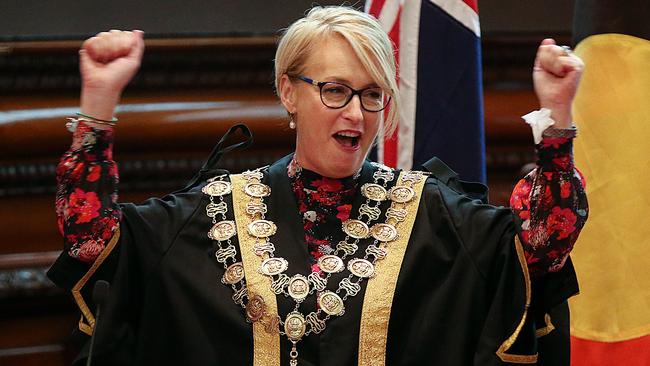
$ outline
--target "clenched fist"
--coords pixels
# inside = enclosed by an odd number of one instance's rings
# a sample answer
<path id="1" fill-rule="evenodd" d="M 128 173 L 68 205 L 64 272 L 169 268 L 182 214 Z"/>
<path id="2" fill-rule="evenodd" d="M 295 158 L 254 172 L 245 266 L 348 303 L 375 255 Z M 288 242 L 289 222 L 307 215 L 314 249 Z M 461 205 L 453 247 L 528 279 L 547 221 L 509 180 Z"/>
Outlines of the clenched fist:
<path id="1" fill-rule="evenodd" d="M 576 93 L 584 67 L 582 60 L 571 52 L 568 52 L 561 47 L 556 45 L 554 39 L 544 39 L 538 49 L 533 70 L 533 78 L 535 90 L 541 107 L 550 109 L 552 112 L 552 117 L 556 122 L 555 128 L 567 128 L 571 126 L 572 118 L 571 105 Z"/>
<path id="2" fill-rule="evenodd" d="M 119 101 L 122 91 L 138 70 L 140 65 L 144 49 L 143 31 L 124 31 L 113 30 L 100 33 L 84 42 L 79 52 L 80 58 L 80 69 L 82 81 L 81 109 L 83 113 L 102 119 L 112 119 L 115 106 Z"/>

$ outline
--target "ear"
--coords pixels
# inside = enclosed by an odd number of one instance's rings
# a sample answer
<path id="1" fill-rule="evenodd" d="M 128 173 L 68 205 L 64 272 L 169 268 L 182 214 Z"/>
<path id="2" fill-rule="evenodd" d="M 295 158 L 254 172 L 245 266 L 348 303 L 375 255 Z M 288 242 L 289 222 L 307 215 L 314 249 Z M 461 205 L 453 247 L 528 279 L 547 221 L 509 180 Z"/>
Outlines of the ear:
<path id="1" fill-rule="evenodd" d="M 279 84 L 279 94 L 281 102 L 287 111 L 292 114 L 296 112 L 297 90 L 295 86 L 290 79 L 285 73 L 281 78 Z"/>

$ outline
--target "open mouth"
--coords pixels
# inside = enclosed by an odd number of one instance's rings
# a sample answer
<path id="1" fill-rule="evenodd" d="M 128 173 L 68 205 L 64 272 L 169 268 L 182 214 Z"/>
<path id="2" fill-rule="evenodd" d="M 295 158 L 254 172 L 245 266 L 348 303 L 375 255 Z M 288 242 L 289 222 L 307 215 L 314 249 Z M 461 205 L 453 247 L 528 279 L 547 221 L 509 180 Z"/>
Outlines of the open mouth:
<path id="1" fill-rule="evenodd" d="M 343 131 L 334 134 L 333 136 L 338 143 L 345 147 L 350 148 L 357 148 L 359 145 L 361 134 L 358 132 Z"/>

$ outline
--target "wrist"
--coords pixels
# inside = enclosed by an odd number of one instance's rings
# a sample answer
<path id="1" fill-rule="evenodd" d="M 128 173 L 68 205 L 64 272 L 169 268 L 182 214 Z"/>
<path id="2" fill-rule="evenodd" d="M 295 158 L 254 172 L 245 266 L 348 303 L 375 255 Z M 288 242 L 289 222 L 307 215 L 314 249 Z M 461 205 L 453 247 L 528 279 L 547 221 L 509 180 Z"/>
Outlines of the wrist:
<path id="1" fill-rule="evenodd" d="M 550 110 L 550 118 L 555 122 L 553 126 L 555 128 L 562 129 L 571 128 L 573 125 L 573 119 L 571 110 L 571 106 L 549 106 L 541 105 L 541 108 L 546 108 Z"/>
<path id="2" fill-rule="evenodd" d="M 93 117 L 104 120 L 111 120 L 114 116 L 115 110 L 120 98 L 120 94 L 113 91 L 105 91 L 86 88 L 82 88 L 81 99 L 80 112 Z"/>
<path id="3" fill-rule="evenodd" d="M 554 128 L 559 129 L 570 129 L 573 125 L 573 121 L 571 112 L 559 112 L 552 110 L 551 113 L 551 118 L 555 121 Z"/>

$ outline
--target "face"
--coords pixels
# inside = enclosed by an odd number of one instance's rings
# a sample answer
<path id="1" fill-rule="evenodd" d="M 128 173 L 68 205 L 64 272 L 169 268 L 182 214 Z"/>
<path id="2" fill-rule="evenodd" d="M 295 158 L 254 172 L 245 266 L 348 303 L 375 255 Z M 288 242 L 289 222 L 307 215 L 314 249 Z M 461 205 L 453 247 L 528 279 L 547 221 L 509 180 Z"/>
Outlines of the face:
<path id="1" fill-rule="evenodd" d="M 359 96 L 355 96 L 345 107 L 338 109 L 327 108 L 321 101 L 319 88 L 300 80 L 291 79 L 285 74 L 280 81 L 281 99 L 286 109 L 293 114 L 297 126 L 296 157 L 301 166 L 327 177 L 336 178 L 351 176 L 359 170 L 371 146 L 379 128 L 379 120 L 383 112 L 369 112 L 362 109 Z M 347 41 L 339 35 L 333 35 L 317 44 L 307 61 L 303 75 L 317 81 L 333 81 L 343 83 L 357 90 L 365 88 L 378 86 L 366 70 Z"/>

